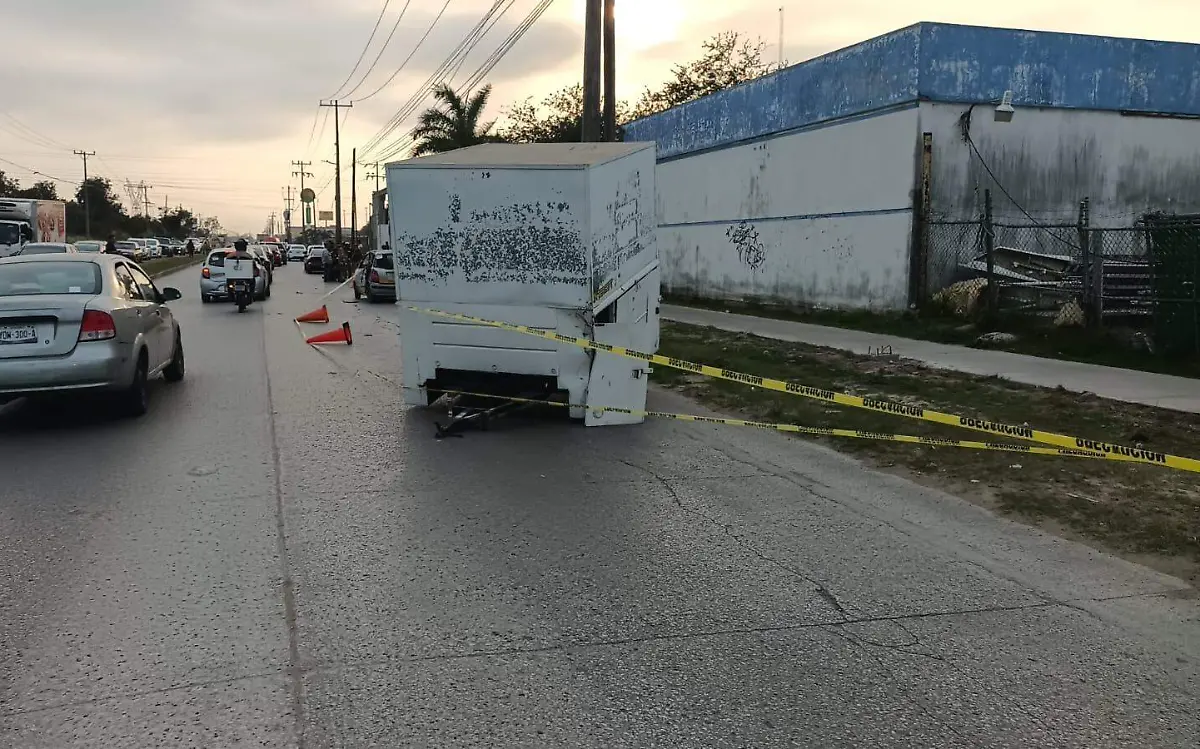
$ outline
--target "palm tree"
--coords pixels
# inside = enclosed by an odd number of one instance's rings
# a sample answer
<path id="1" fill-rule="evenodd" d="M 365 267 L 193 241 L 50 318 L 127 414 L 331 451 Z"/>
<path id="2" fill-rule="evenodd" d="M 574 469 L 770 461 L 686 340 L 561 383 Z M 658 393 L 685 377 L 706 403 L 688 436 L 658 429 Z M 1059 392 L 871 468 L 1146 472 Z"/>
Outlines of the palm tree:
<path id="1" fill-rule="evenodd" d="M 500 137 L 491 133 L 495 120 L 480 124 L 480 120 L 491 92 L 491 85 L 485 86 L 465 99 L 444 82 L 433 91 L 438 105 L 425 110 L 410 135 L 415 142 L 412 152 L 413 156 L 445 152 L 478 144 L 502 141 Z"/>

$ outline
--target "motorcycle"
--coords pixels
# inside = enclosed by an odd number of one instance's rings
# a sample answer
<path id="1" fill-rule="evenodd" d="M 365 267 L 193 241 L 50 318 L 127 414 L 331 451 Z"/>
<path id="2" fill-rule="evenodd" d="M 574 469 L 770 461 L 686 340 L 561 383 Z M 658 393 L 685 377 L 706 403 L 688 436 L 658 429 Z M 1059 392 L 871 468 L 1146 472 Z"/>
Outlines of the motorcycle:
<path id="1" fill-rule="evenodd" d="M 239 258 L 230 256 L 225 260 L 225 267 L 226 280 L 228 294 L 238 308 L 238 312 L 242 313 L 253 301 L 255 294 L 257 279 L 261 272 L 256 261 L 251 258 Z"/>

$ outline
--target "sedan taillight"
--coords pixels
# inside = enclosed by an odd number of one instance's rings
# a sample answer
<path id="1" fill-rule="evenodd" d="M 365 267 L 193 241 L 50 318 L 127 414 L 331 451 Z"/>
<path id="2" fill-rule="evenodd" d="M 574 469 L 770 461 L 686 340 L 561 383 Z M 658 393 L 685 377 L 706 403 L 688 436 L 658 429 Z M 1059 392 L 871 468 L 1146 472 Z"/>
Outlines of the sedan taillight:
<path id="1" fill-rule="evenodd" d="M 111 315 L 105 312 L 94 310 L 86 310 L 82 319 L 78 341 L 98 341 L 111 339 L 116 337 L 115 323 Z"/>
<path id="2" fill-rule="evenodd" d="M 203 267 L 202 270 L 202 277 L 206 279 L 211 278 L 211 271 L 209 267 Z"/>
<path id="3" fill-rule="evenodd" d="M 380 283 L 380 277 L 377 271 L 372 271 L 370 275 L 370 282 L 376 284 Z"/>

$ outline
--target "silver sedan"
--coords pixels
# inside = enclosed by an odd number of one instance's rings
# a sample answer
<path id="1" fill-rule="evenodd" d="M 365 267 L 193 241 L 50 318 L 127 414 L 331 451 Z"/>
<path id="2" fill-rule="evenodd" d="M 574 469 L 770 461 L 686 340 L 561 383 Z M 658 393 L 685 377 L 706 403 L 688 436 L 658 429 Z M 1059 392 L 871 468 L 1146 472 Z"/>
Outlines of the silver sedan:
<path id="1" fill-rule="evenodd" d="M 138 264 L 116 255 L 82 253 L 21 256 L 0 259 L 0 401 L 31 395 L 46 396 L 76 392 L 104 392 L 114 394 L 121 411 L 134 417 L 147 412 L 147 380 L 160 374 L 170 383 L 184 378 L 184 356 L 179 326 L 166 303 L 181 298 L 179 290 L 168 287 L 159 290 Z"/>

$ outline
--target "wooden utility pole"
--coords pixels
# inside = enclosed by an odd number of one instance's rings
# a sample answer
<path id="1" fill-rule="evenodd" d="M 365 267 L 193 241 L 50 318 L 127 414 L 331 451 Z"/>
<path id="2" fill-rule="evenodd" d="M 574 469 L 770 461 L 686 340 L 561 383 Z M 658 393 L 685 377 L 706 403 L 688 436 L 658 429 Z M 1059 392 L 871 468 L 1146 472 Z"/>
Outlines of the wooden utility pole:
<path id="1" fill-rule="evenodd" d="M 603 85 L 604 89 L 603 106 L 603 126 L 604 140 L 612 142 L 617 140 L 616 106 L 616 86 L 615 73 L 616 67 L 615 44 L 615 0 L 604 0 L 603 7 L 604 14 L 603 25 Z"/>
<path id="2" fill-rule="evenodd" d="M 321 101 L 320 106 L 334 108 L 335 142 L 335 240 L 335 244 L 340 247 L 342 240 L 342 229 L 343 231 L 340 168 L 340 109 L 345 108 L 351 108 L 353 103 L 344 103 L 334 100 L 327 103 Z"/>
<path id="3" fill-rule="evenodd" d="M 583 88 L 583 108 L 581 125 L 583 142 L 593 142 L 601 140 L 600 125 L 602 57 L 602 21 L 604 0 L 585 0 L 587 4 L 585 22 Z"/>
<path id="4" fill-rule="evenodd" d="M 89 152 L 82 150 L 74 150 L 74 155 L 82 156 L 83 162 L 83 180 L 82 187 L 83 205 L 85 216 L 85 236 L 91 239 L 90 220 L 90 208 L 87 157 L 96 155 L 95 151 Z"/>

